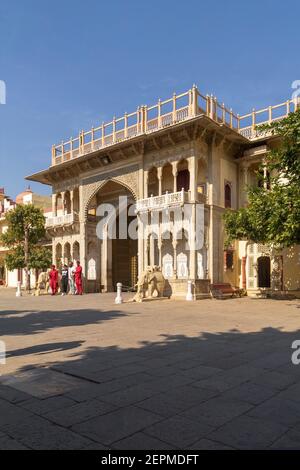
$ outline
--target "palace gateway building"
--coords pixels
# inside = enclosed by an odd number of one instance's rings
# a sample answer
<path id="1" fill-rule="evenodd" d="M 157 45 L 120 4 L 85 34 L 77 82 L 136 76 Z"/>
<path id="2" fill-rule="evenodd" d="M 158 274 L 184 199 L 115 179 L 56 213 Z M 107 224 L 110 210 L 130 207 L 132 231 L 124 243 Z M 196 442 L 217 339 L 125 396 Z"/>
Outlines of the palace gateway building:
<path id="1" fill-rule="evenodd" d="M 188 280 L 192 280 L 194 297 L 200 298 L 208 296 L 210 283 L 227 282 L 246 290 L 249 296 L 262 290 L 300 292 L 299 266 L 300 254 L 299 246 L 275 254 L 270 247 L 241 241 L 225 249 L 222 217 L 226 209 L 234 210 L 247 204 L 246 186 L 260 183 L 257 173 L 268 151 L 277 145 L 276 138 L 255 129 L 258 124 L 279 119 L 296 109 L 297 104 L 292 100 L 241 116 L 219 103 L 215 97 L 202 95 L 195 86 L 188 91 L 151 106 L 140 106 L 133 112 L 108 123 L 97 124 L 94 128 L 52 148 L 52 160 L 49 168 L 27 178 L 52 186 L 52 217 L 47 218 L 46 227 L 52 238 L 53 260 L 57 265 L 72 260 L 80 260 L 83 268 L 85 292 L 106 292 L 114 290 L 118 281 L 129 288 L 135 286 L 139 275 L 149 266 L 159 266 L 168 282 L 169 296 L 180 297 L 186 294 Z"/>

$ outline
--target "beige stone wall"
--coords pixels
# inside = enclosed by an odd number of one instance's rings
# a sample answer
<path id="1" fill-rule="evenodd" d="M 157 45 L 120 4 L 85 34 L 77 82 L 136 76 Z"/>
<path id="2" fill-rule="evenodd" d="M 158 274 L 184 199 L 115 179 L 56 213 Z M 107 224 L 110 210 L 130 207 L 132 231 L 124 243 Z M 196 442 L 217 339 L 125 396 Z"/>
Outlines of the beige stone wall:
<path id="1" fill-rule="evenodd" d="M 283 251 L 283 272 L 284 274 L 283 279 L 285 287 L 289 290 L 293 291 L 298 290 L 300 296 L 300 246 L 296 245 Z"/>

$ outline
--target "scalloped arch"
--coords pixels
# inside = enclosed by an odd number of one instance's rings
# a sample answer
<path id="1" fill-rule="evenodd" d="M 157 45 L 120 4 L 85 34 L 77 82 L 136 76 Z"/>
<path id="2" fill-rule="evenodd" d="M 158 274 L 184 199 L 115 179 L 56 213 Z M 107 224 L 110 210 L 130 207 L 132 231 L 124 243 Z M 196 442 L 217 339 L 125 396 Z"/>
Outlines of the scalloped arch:
<path id="1" fill-rule="evenodd" d="M 106 179 L 93 184 L 90 188 L 89 188 L 87 197 L 85 198 L 84 205 L 84 220 L 88 219 L 87 218 L 89 205 L 93 197 L 98 193 L 101 188 L 105 186 L 108 182 L 114 182 L 124 187 L 131 193 L 135 200 L 139 199 L 138 198 L 137 193 L 137 188 L 133 187 L 136 185 L 128 183 L 122 176 L 118 177 L 115 177 Z"/>

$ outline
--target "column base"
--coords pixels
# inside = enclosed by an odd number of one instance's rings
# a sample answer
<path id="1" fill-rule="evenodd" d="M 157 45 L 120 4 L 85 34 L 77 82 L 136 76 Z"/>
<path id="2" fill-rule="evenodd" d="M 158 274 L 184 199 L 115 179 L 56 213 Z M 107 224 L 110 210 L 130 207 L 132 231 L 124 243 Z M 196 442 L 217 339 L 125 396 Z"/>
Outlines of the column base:
<path id="1" fill-rule="evenodd" d="M 187 291 L 188 287 L 188 279 L 167 279 L 166 282 L 165 293 L 164 295 L 169 297 L 173 299 L 184 300 L 186 299 Z M 193 285 L 192 289 L 192 293 L 194 300 L 198 300 L 210 298 L 210 289 L 209 291 L 210 280 L 206 279 L 197 279 L 192 281 Z"/>

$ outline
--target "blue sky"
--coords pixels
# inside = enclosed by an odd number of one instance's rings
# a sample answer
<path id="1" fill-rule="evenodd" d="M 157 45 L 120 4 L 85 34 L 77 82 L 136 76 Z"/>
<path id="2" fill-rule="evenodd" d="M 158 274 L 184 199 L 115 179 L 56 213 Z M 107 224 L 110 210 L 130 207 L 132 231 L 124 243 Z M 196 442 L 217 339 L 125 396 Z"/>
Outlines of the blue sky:
<path id="1" fill-rule="evenodd" d="M 167 98 L 174 92 L 184 91 L 196 82 L 201 92 L 214 94 L 237 112 L 249 112 L 253 107 L 257 108 L 283 101 L 291 96 L 291 82 L 300 78 L 299 29 L 300 1 L 256 0 L 244 2 L 234 0 L 209 2 L 200 0 L 152 0 L 148 2 L 133 0 L 42 0 L 0 0 L 0 79 L 5 81 L 7 89 L 7 104 L 0 106 L 0 187 L 4 186 L 12 197 L 25 188 L 24 176 L 50 166 L 51 145 L 77 135 L 78 131 L 133 110 L 140 104 L 151 104 L 159 98 Z M 31 188 L 41 193 L 50 192 L 47 186 L 33 184 Z"/>

